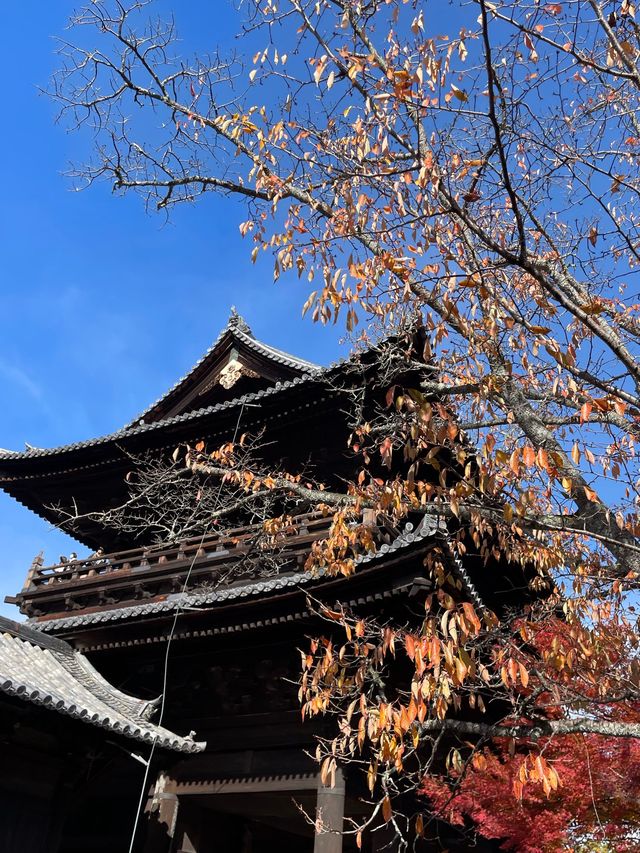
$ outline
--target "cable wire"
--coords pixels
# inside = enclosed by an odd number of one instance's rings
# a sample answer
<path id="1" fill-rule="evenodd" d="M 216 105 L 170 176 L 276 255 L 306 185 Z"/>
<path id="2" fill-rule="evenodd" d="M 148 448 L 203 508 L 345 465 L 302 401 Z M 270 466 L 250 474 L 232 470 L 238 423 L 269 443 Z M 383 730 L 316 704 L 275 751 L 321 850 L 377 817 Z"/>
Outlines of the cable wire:
<path id="1" fill-rule="evenodd" d="M 160 711 L 156 725 L 161 727 L 165 710 L 168 679 L 168 670 L 170 651 L 179 617 L 183 611 L 182 605 L 199 551 L 210 529 L 208 524 L 203 531 L 198 547 L 195 552 L 188 569 L 183 583 L 180 597 L 177 602 L 171 627 L 168 636 L 164 659 Z M 145 770 L 133 828 L 128 853 L 133 853 L 135 843 L 146 793 L 150 770 L 158 739 L 157 734 L 152 743 Z M 246 402 L 243 401 L 239 412 L 231 443 L 235 444 Z M 219 499 L 224 485 L 220 483 L 218 494 Z"/>

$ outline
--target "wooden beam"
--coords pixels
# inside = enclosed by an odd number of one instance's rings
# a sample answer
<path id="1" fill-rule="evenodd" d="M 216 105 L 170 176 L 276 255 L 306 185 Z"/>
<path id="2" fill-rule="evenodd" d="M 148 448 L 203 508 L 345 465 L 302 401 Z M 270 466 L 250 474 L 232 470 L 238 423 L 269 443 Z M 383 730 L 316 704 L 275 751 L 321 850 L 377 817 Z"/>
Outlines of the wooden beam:
<path id="1" fill-rule="evenodd" d="M 161 771 L 149 793 L 149 798 L 145 808 L 146 826 L 146 833 L 143 849 L 144 853 L 168 853 L 172 849 L 177 820 L 179 802 L 176 793 L 171 790 L 172 779 Z"/>
<path id="2" fill-rule="evenodd" d="M 317 788 L 316 817 L 316 832 L 314 842 L 314 853 L 341 853 L 342 851 L 345 798 L 345 781 L 342 772 L 338 767 L 335 776 L 335 783 L 333 787 L 324 784 L 318 775 Z"/>
<path id="3" fill-rule="evenodd" d="M 317 784 L 315 774 L 294 774 L 286 775 L 224 779 L 182 781 L 176 782 L 171 779 L 169 790 L 181 797 L 191 795 L 205 795 L 259 793 L 299 791 L 313 791 Z"/>

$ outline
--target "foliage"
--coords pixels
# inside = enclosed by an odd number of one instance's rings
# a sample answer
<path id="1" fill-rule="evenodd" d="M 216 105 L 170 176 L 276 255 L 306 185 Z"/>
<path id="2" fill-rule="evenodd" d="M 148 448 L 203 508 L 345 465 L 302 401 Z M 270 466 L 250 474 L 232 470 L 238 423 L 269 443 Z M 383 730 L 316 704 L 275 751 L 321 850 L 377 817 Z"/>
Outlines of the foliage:
<path id="1" fill-rule="evenodd" d="M 522 787 L 522 779 L 530 773 L 525 755 L 510 755 L 506 744 L 477 753 L 471 766 L 463 776 L 456 780 L 452 791 L 449 784 L 431 777 L 425 780 L 424 793 L 429 796 L 436 811 L 454 823 L 462 823 L 468 817 L 484 837 L 501 840 L 503 849 L 527 853 L 577 850 L 581 852 L 633 851 L 638 845 L 638 806 L 636 792 L 640 787 L 638 743 L 606 740 L 596 736 L 575 735 L 556 739 L 540 745 L 546 763 L 552 766 L 564 783 L 547 796 L 539 787 Z M 511 791 L 515 787 L 520 795 L 514 799 Z"/>
<path id="2" fill-rule="evenodd" d="M 425 566 L 435 588 L 415 624 L 379 624 L 342 609 L 322 613 L 331 627 L 303 656 L 301 699 L 306 715 L 336 713 L 340 734 L 319 748 L 325 774 L 339 761 L 362 762 L 379 809 L 391 821 L 393 797 L 445 762 L 455 777 L 487 739 L 507 736 L 526 746 L 532 768 L 549 736 L 576 734 L 637 738 L 640 727 L 628 714 L 639 687 L 635 603 L 640 568 L 638 533 L 640 396 L 638 250 L 640 37 L 631 0 L 567 0 L 557 3 L 475 0 L 446 7 L 399 0 L 261 0 L 246 3 L 245 43 L 258 45 L 253 57 L 178 57 L 174 27 L 147 16 L 146 3 L 93 2 L 75 17 L 75 40 L 62 46 L 63 65 L 52 86 L 66 119 L 94 130 L 95 159 L 74 172 L 82 183 L 108 178 L 117 192 L 135 192 L 162 211 L 211 191 L 238 195 L 247 201 L 248 217 L 241 226 L 253 253 L 272 252 L 275 278 L 290 270 L 309 283 L 305 309 L 319 323 L 342 321 L 355 336 L 366 318 L 389 343 L 378 351 L 385 402 L 372 411 L 352 397 L 354 480 L 339 492 L 300 479 L 296 472 L 273 475 L 242 465 L 232 452 L 189 451 L 188 467 L 253 495 L 275 491 L 335 513 L 332 533 L 309 561 L 349 575 L 357 552 L 374 546 L 361 511 L 396 525 L 415 515 L 435 515 L 450 533 Z M 456 586 L 453 567 L 473 553 L 490 573 L 498 562 L 518 567 L 530 599 L 527 608 L 493 613 Z M 557 783 L 552 764 L 539 765 L 537 779 L 551 794 Z M 372 345 L 371 329 L 357 334 L 360 344 Z"/>

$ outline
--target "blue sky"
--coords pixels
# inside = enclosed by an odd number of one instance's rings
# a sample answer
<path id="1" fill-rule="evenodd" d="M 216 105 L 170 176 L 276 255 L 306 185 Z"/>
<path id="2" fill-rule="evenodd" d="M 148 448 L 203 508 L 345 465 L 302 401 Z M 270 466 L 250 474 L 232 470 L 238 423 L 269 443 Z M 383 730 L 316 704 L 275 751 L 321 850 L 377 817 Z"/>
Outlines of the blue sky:
<path id="1" fill-rule="evenodd" d="M 55 106 L 39 92 L 56 66 L 54 35 L 61 35 L 75 2 L 25 0 L 4 6 L 0 48 L 0 69 L 6 88 L 4 130 L 0 138 L 2 189 L 0 196 L 0 233 L 2 256 L 0 278 L 0 447 L 22 450 L 25 441 L 44 448 L 103 434 L 120 427 L 158 396 L 195 362 L 226 322 L 230 305 L 235 304 L 261 339 L 312 360 L 327 362 L 338 354 L 337 331 L 315 327 L 299 315 L 306 288 L 292 277 L 273 285 L 270 260 L 251 265 L 249 244 L 241 239 L 237 228 L 244 211 L 236 201 L 211 197 L 192 207 L 176 208 L 169 223 L 144 211 L 139 199 L 114 197 L 106 184 L 78 194 L 63 173 L 70 160 L 83 158 L 91 144 L 85 136 L 70 136 L 54 124 Z M 0 599 L 19 590 L 33 555 L 44 548 L 47 563 L 74 548 L 70 541 L 9 498 L 0 493 Z M 177 26 L 186 43 L 202 46 L 231 45 L 239 21 L 229 0 L 174 2 Z M 17 618 L 17 609 L 1 603 L 0 612 Z"/>

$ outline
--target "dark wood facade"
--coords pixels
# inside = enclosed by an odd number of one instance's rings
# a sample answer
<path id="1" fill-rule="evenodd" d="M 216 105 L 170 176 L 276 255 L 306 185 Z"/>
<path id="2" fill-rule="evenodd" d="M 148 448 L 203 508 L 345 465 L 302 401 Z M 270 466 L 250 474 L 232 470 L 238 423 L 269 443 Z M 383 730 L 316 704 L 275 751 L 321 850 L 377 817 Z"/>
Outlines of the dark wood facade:
<path id="1" fill-rule="evenodd" d="M 332 606 L 338 601 L 362 612 L 406 621 L 412 617 L 414 598 L 429 586 L 424 557 L 435 549 L 449 567 L 452 592 L 480 603 L 483 597 L 519 598 L 526 584 L 503 565 L 489 578 L 472 555 L 464 566 L 448 551 L 446 527 L 428 522 L 376 531 L 378 550 L 360 560 L 355 575 L 349 579 L 305 573 L 304 562 L 311 543 L 326 530 L 326 518 L 302 514 L 293 521 L 294 532 L 279 547 L 279 570 L 263 577 L 255 567 L 221 584 L 218 578 L 245 556 L 254 531 L 246 523 L 230 533 L 171 543 L 133 543 L 89 517 L 77 526 L 77 536 L 88 548 L 111 552 L 51 567 L 36 559 L 20 592 L 11 599 L 43 634 L 63 639 L 88 657 L 103 676 L 120 689 L 150 699 L 165 693 L 162 725 L 185 736 L 191 731 L 208 744 L 205 751 L 186 755 L 154 750 L 134 849 L 148 853 L 253 853 L 270 850 L 323 853 L 356 850 L 354 836 L 316 832 L 302 812 L 313 816 L 319 807 L 327 823 L 340 831 L 345 817 L 365 814 L 363 779 L 353 773 L 329 790 L 320 783 L 311 753 L 319 724 L 302 724 L 296 694 L 300 646 L 320 628 L 307 594 Z M 75 503 L 82 512 L 116 506 L 126 494 L 125 476 L 131 455 L 149 451 L 169 453 L 181 442 L 218 444 L 242 430 L 262 429 L 267 456 L 291 470 L 303 464 L 323 473 L 330 484 L 352 473 L 346 451 L 347 426 L 336 381 L 344 367 L 322 369 L 257 342 L 241 319 L 234 315 L 214 346 L 181 382 L 128 426 L 113 435 L 67 447 L 0 455 L 0 487 L 45 519 L 56 521 L 55 507 Z M 70 798 L 50 846 L 51 853 L 74 853 L 81 850 L 127 851 L 144 767 L 123 753 L 109 763 L 101 752 L 99 780 Z M 364 851 L 394 849 L 381 829 L 364 837 Z M 452 829 L 442 828 L 442 843 L 451 850 L 467 849 Z M 109 816 L 104 834 L 92 819 L 98 813 Z M 15 757 L 25 767 L 36 767 L 41 758 Z"/>

